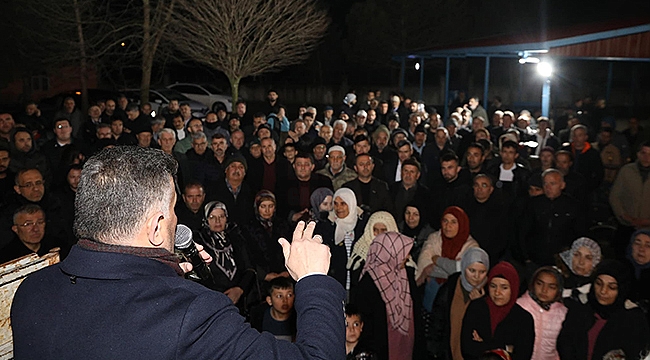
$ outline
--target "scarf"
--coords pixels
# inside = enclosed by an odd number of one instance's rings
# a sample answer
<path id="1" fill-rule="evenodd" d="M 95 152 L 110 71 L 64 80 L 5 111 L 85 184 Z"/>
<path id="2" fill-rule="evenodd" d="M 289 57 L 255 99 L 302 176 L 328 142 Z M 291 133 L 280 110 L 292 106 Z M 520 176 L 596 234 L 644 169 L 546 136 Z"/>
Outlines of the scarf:
<path id="1" fill-rule="evenodd" d="M 361 273 L 360 279 L 365 273 L 369 274 L 380 293 L 382 299 L 386 305 L 386 314 L 388 322 L 389 358 L 393 359 L 408 352 L 412 351 L 413 338 L 409 336 L 413 331 L 413 321 L 414 317 L 412 300 L 410 292 L 409 282 L 405 268 L 401 267 L 402 261 L 407 258 L 413 243 L 413 239 L 395 232 L 388 232 L 377 236 L 371 244 L 368 252 L 367 261 Z"/>
<path id="2" fill-rule="evenodd" d="M 602 257 L 600 246 L 593 240 L 586 237 L 582 237 L 575 240 L 572 244 L 571 248 L 567 250 L 560 253 L 560 257 L 567 266 L 571 272 L 575 275 L 579 277 L 584 277 L 579 275 L 575 274 L 572 263 L 573 254 L 578 251 L 579 248 L 584 247 L 590 250 L 593 257 L 593 267 L 596 268 L 600 261 Z"/>
<path id="3" fill-rule="evenodd" d="M 421 218 L 418 224 L 415 228 L 410 228 L 403 219 L 399 220 L 404 222 L 401 233 L 412 238 L 416 239 L 419 234 L 421 230 L 425 225 L 426 222 L 422 220 L 422 217 Z M 405 211 L 407 207 L 412 207 L 417 209 L 421 216 L 422 216 L 421 205 L 417 203 L 418 199 L 415 199 L 405 206 Z"/>
<path id="4" fill-rule="evenodd" d="M 470 232 L 469 219 L 465 212 L 460 207 L 452 206 L 446 209 L 443 214 L 443 218 L 447 214 L 451 214 L 457 219 L 459 228 L 458 232 L 454 238 L 447 238 L 442 230 L 440 232 L 442 239 L 442 248 L 441 257 L 451 259 L 455 259 L 458 254 L 469 237 Z"/>
<path id="5" fill-rule="evenodd" d="M 340 198 L 348 205 L 349 213 L 345 218 L 337 218 L 333 209 L 332 212 L 334 215 L 334 221 L 336 225 L 334 240 L 336 245 L 339 245 L 344 239 L 346 233 L 353 231 L 356 225 L 358 217 L 358 213 L 356 197 L 353 191 L 347 188 L 341 188 L 334 193 L 333 200 Z"/>
<path id="6" fill-rule="evenodd" d="M 180 276 L 186 275 L 179 265 L 179 259 L 175 254 L 171 253 L 165 249 L 159 248 L 139 247 L 101 243 L 99 242 L 87 239 L 80 239 L 77 244 L 83 249 L 91 251 L 116 253 L 133 255 L 158 261 L 169 266 Z"/>
<path id="7" fill-rule="evenodd" d="M 563 278 L 560 272 L 554 267 L 549 266 L 545 266 L 536 270 L 532 277 L 530 282 L 528 291 L 529 295 L 540 307 L 546 311 L 549 311 L 553 303 L 561 300 L 562 296 L 563 288 Z M 548 302 L 544 302 L 539 299 L 534 290 L 534 285 L 537 279 L 542 273 L 546 273 L 551 274 L 556 278 L 558 289 L 556 296 L 552 301 Z"/>
<path id="8" fill-rule="evenodd" d="M 333 196 L 333 192 L 330 188 L 320 187 L 322 188 L 315 189 L 312 193 L 310 197 L 310 202 L 312 209 L 312 217 L 320 219 L 321 217 L 320 215 L 321 211 L 320 206 L 323 201 L 329 196 Z"/>
<path id="9" fill-rule="evenodd" d="M 489 256 L 482 248 L 475 247 L 467 250 L 463 255 L 461 259 L 461 263 L 460 282 L 464 290 L 466 290 L 469 294 L 475 287 L 469 283 L 468 279 L 467 281 L 465 270 L 471 265 L 475 263 L 480 263 L 486 266 L 487 269 L 489 269 Z M 487 280 L 485 278 L 484 281 L 477 287 L 480 288 L 484 286 Z"/>
<path id="10" fill-rule="evenodd" d="M 212 253 L 213 260 L 212 264 L 220 270 L 232 281 L 237 271 L 237 266 L 234 258 L 232 245 L 225 231 L 215 232 L 209 228 L 208 218 L 214 209 L 223 209 L 227 220 L 228 215 L 227 208 L 222 202 L 216 201 L 212 201 L 204 206 L 204 211 L 203 228 L 200 235 L 208 251 Z"/>
<path id="11" fill-rule="evenodd" d="M 626 258 L 630 261 L 634 268 L 635 274 L 635 279 L 639 279 L 643 270 L 650 268 L 650 262 L 643 265 L 637 263 L 634 259 L 632 255 L 632 244 L 634 243 L 635 239 L 638 235 L 644 234 L 645 235 L 650 236 L 650 229 L 642 229 L 635 231 L 631 237 L 630 242 L 627 248 L 626 254 Z"/>
<path id="12" fill-rule="evenodd" d="M 493 278 L 498 277 L 508 280 L 510 285 L 511 293 L 510 299 L 506 305 L 498 306 L 492 300 L 491 296 L 486 296 L 485 301 L 487 302 L 490 315 L 491 333 L 494 337 L 495 330 L 499 323 L 501 323 L 510 312 L 516 301 L 519 291 L 519 276 L 515 268 L 509 262 L 501 261 L 491 269 L 488 275 L 488 285 L 492 280 Z"/>
<path id="13" fill-rule="evenodd" d="M 624 309 L 628 291 L 630 290 L 632 279 L 632 273 L 626 265 L 616 260 L 607 259 L 601 262 L 594 273 L 594 281 L 592 284 L 588 297 L 588 304 L 595 314 L 601 318 L 607 320 L 612 314 L 621 309 Z M 599 303 L 595 295 L 595 281 L 599 275 L 608 275 L 616 279 L 618 286 L 618 294 L 616 299 L 612 305 L 603 305 Z"/>
<path id="14" fill-rule="evenodd" d="M 371 243 L 375 237 L 373 227 L 374 229 L 375 224 L 382 224 L 386 226 L 388 232 L 400 232 L 392 215 L 385 211 L 377 211 L 371 215 L 365 227 L 364 232 L 357 242 L 355 243 L 350 257 L 347 264 L 347 268 L 355 270 L 359 267 L 361 262 L 366 260 L 367 254 Z"/>

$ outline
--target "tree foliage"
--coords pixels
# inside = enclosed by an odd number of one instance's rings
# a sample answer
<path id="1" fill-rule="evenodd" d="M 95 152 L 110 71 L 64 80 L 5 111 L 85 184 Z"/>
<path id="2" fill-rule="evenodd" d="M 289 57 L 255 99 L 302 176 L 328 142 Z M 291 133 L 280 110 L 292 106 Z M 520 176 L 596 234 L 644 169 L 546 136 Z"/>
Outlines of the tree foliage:
<path id="1" fill-rule="evenodd" d="M 178 10 L 174 14 L 172 41 L 184 55 L 192 59 L 224 73 L 230 81 L 233 99 L 238 99 L 238 87 L 241 79 L 280 69 L 286 66 L 300 63 L 306 59 L 328 29 L 329 21 L 326 11 L 319 9 L 315 0 L 178 0 Z"/>

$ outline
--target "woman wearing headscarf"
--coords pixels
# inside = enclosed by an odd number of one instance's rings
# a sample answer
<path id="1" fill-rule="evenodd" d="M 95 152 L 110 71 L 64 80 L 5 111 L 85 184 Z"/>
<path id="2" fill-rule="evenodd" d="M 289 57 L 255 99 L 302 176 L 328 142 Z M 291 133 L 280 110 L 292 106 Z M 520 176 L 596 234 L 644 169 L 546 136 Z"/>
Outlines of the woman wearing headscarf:
<path id="1" fill-rule="evenodd" d="M 205 205 L 203 225 L 200 231 L 194 233 L 194 241 L 202 245 L 213 259 L 209 266 L 214 278 L 214 284 L 213 289 L 222 292 L 230 298 L 240 309 L 244 309 L 246 305 L 246 296 L 255 288 L 256 273 L 250 262 L 244 239 L 238 226 L 234 223 L 228 222 L 228 212 L 224 203 L 217 201 L 212 201 Z"/>
<path id="2" fill-rule="evenodd" d="M 364 230 L 363 234 L 353 247 L 352 253 L 348 261 L 347 266 L 348 270 L 356 270 L 362 266 L 366 259 L 369 247 L 374 238 L 379 235 L 386 232 L 399 232 L 397 225 L 393 217 L 389 212 L 383 211 L 377 211 L 370 216 Z"/>
<path id="3" fill-rule="evenodd" d="M 460 271 L 460 261 L 464 253 L 470 248 L 479 246 L 469 233 L 469 220 L 465 212 L 457 206 L 451 206 L 444 210 L 441 220 L 441 229 L 431 234 L 424 244 L 419 256 L 417 263 L 416 277 L 418 285 L 427 282 L 424 298 L 424 308 L 430 312 L 433 301 L 440 285 L 453 273 Z M 432 277 L 434 281 L 429 281 Z"/>
<path id="4" fill-rule="evenodd" d="M 461 351 L 461 344 L 460 339 L 463 319 L 470 302 L 483 296 L 489 268 L 489 256 L 482 248 L 470 248 L 464 254 L 461 260 L 461 271 L 450 276 L 447 282 L 442 285 L 433 304 L 431 335 L 431 349 L 436 359 L 463 359 Z"/>
<path id="5" fill-rule="evenodd" d="M 424 220 L 422 212 L 423 207 L 419 200 L 414 200 L 405 207 L 403 219 L 398 219 L 398 227 L 401 233 L 414 239 L 414 244 L 410 254 L 414 259 L 418 259 L 422 247 L 429 236 L 434 230 L 431 226 L 428 221 Z"/>
<path id="6" fill-rule="evenodd" d="M 564 288 L 562 294 L 562 298 L 569 298 L 573 300 L 577 303 L 584 304 L 587 302 L 587 295 L 590 291 L 592 279 L 591 276 L 593 271 L 601 260 L 602 256 L 600 246 L 593 240 L 585 237 L 581 237 L 574 241 L 570 249 L 562 252 L 559 254 L 562 261 L 561 267 L 567 269 L 564 273 Z M 567 306 L 572 306 L 574 303 L 569 302 Z"/>
<path id="7" fill-rule="evenodd" d="M 318 222 L 314 233 L 321 235 L 323 239 L 323 243 L 329 246 L 331 254 L 329 275 L 339 281 L 348 292 L 358 282 L 360 269 L 356 271 L 348 271 L 346 267 L 348 261 L 352 253 L 353 247 L 362 235 L 369 216 L 362 209 L 357 206 L 356 197 L 352 190 L 345 188 L 341 188 L 334 193 L 333 198 L 333 209 L 326 220 Z"/>
<path id="8" fill-rule="evenodd" d="M 629 297 L 632 300 L 646 307 L 648 311 L 650 307 L 650 229 L 643 229 L 637 231 L 631 236 L 630 243 L 627 250 L 627 258 L 634 268 L 634 279 Z"/>
<path id="9" fill-rule="evenodd" d="M 578 359 L 595 360 L 617 354 L 629 359 L 638 359 L 641 353 L 650 343 L 650 332 L 642 310 L 627 299 L 633 276 L 632 271 L 628 265 L 615 260 L 603 260 L 594 272 L 594 278 L 586 306 L 570 307 L 558 339 L 557 348 L 561 359 Z"/>
<path id="10" fill-rule="evenodd" d="M 317 223 L 320 221 L 326 220 L 332 210 L 333 206 L 333 191 L 328 188 L 322 187 L 315 190 L 312 193 L 310 197 L 310 202 L 311 206 L 310 213 L 310 220 Z"/>
<path id="11" fill-rule="evenodd" d="M 276 199 L 274 194 L 267 190 L 262 190 L 256 194 L 254 202 L 254 208 L 255 218 L 250 221 L 249 226 L 243 229 L 251 261 L 255 267 L 259 281 L 264 284 L 279 276 L 290 277 L 285 266 L 285 261 L 282 249 L 278 242 L 278 238 L 291 238 L 292 231 L 287 220 L 280 217 L 276 216 Z"/>
<path id="12" fill-rule="evenodd" d="M 529 360 L 532 354 L 534 341 L 534 326 L 533 319 L 529 313 L 516 303 L 519 287 L 519 275 L 513 266 L 507 262 L 500 262 L 491 269 L 488 275 L 488 296 L 472 301 L 466 311 L 461 332 L 461 346 L 463 358 L 467 360 L 474 360 L 479 358 L 485 351 L 493 349 L 505 349 L 512 354 L 512 360 Z"/>
<path id="13" fill-rule="evenodd" d="M 518 299 L 517 303 L 533 317 L 535 329 L 535 340 L 531 360 L 559 360 L 559 355 L 556 349 L 556 342 L 566 316 L 567 309 L 562 302 L 562 290 L 563 278 L 559 271 L 553 267 L 546 266 L 538 269 L 533 275 L 527 292 Z"/>
<path id="14" fill-rule="evenodd" d="M 410 250 L 414 240 L 396 232 L 387 232 L 376 237 L 371 243 L 366 262 L 361 273 L 361 277 L 357 286 L 353 289 L 351 296 L 353 303 L 363 304 L 362 313 L 364 320 L 363 337 L 368 341 L 368 345 L 379 360 L 423 359 L 425 354 L 420 319 L 414 315 L 419 314 L 417 290 L 414 280 L 413 262 L 408 262 Z"/>

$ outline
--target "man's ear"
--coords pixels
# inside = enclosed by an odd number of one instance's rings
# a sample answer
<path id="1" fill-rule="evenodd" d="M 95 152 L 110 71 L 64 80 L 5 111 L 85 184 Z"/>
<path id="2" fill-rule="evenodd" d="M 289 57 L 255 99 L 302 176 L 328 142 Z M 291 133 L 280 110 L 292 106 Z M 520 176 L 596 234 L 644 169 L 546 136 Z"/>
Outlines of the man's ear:
<path id="1" fill-rule="evenodd" d="M 162 226 L 161 222 L 164 218 L 162 212 L 157 212 L 149 217 L 146 224 L 149 243 L 155 247 L 159 247 L 164 243 L 164 239 L 162 236 Z"/>
<path id="2" fill-rule="evenodd" d="M 14 189 L 17 194 L 22 195 L 20 189 L 21 188 L 17 185 L 14 185 Z"/>
<path id="3" fill-rule="evenodd" d="M 266 301 L 269 306 L 272 306 L 272 301 L 270 296 L 266 296 Z"/>
<path id="4" fill-rule="evenodd" d="M 18 234 L 18 230 L 17 232 L 18 228 L 17 225 L 13 225 L 11 228 L 14 233 Z"/>

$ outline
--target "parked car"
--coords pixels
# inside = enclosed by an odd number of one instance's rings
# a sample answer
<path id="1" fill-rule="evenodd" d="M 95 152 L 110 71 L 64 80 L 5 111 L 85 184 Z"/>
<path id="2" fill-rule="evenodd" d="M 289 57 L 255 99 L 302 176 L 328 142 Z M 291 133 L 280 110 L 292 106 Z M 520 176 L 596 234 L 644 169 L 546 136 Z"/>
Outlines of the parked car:
<path id="1" fill-rule="evenodd" d="M 207 84 L 201 84 L 203 85 L 188 83 L 176 83 L 168 86 L 167 88 L 176 90 L 189 98 L 204 104 L 211 110 L 216 111 L 217 106 L 221 105 L 225 106 L 227 112 L 232 112 L 232 97 L 226 94 L 220 88 Z"/>
<path id="2" fill-rule="evenodd" d="M 177 100 L 181 103 L 189 103 L 193 116 L 199 118 L 204 118 L 208 111 L 208 107 L 201 103 L 193 100 L 185 96 L 176 90 L 164 88 L 162 89 L 152 89 L 149 93 L 149 103 L 153 111 L 157 114 L 169 104 L 170 100 Z M 140 105 L 140 89 L 126 89 L 122 91 L 129 100 L 134 102 Z"/>

